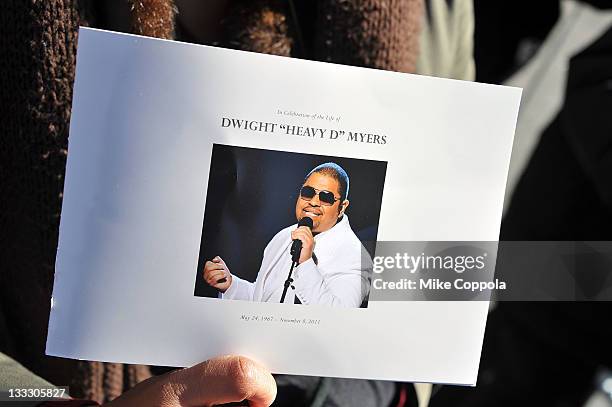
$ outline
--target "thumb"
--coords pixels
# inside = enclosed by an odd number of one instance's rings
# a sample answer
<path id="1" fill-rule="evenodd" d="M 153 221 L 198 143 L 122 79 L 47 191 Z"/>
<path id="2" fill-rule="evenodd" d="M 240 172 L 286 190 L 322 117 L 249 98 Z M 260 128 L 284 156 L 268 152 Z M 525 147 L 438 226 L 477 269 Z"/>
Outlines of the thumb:
<path id="1" fill-rule="evenodd" d="M 245 357 L 239 356 L 224 356 L 207 361 L 188 369 L 181 371 L 185 376 L 180 380 L 194 383 L 194 398 L 190 404 L 198 405 L 203 403 L 219 404 L 249 400 L 249 407 L 269 407 L 275 399 L 277 390 L 275 381 L 270 372 L 261 365 Z"/>
<path id="2" fill-rule="evenodd" d="M 143 382 L 145 388 L 139 389 L 140 384 L 108 405 L 115 407 L 138 406 L 142 405 L 176 407 L 203 405 L 215 405 L 248 400 L 250 407 L 269 407 L 275 398 L 277 389 L 274 379 L 268 370 L 259 364 L 245 357 L 239 356 L 224 356 L 209 360 L 189 368 L 178 370 L 154 379 L 151 383 Z"/>

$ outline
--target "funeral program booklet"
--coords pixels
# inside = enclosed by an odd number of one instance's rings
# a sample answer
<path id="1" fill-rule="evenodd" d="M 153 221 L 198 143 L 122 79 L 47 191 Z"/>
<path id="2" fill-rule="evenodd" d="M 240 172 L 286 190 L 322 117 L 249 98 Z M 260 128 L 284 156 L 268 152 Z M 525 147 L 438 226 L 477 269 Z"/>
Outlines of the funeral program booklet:
<path id="1" fill-rule="evenodd" d="M 244 52 L 84 28 L 80 29 L 66 177 L 47 348 L 48 355 L 101 361 L 185 367 L 221 354 L 241 354 L 259 361 L 276 373 L 475 385 L 489 299 L 433 298 L 416 293 L 444 291 L 449 283 L 438 278 L 411 279 L 416 270 L 437 270 L 462 276 L 495 268 L 496 247 L 476 247 L 469 242 L 497 242 L 507 175 L 521 89 L 435 78 Z M 479 287 L 460 277 L 458 289 L 473 293 Z M 464 242 L 453 249 L 438 247 L 440 242 Z"/>

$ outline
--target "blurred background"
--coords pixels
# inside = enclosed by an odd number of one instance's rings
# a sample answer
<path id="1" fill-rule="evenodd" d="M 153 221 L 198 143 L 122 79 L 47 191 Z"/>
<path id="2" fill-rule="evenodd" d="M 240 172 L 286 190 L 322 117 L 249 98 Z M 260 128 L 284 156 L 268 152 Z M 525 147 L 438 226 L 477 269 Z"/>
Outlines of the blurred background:
<path id="1" fill-rule="evenodd" d="M 509 174 L 500 240 L 612 241 L 612 0 L 547 0 L 506 2 L 486 0 L 72 0 L 5 0 L 0 17 L 0 107 L 2 122 L 0 133 L 0 352 L 9 355 L 43 380 L 59 385 L 70 385 L 73 396 L 105 402 L 163 368 L 49 358 L 44 353 L 67 148 L 78 25 L 258 52 L 471 81 L 518 86 L 524 88 Z M 501 302 L 492 307 L 487 325 L 477 387 L 473 388 L 446 386 L 414 386 L 402 383 L 277 376 L 279 394 L 276 405 L 426 406 L 567 406 L 612 407 L 612 303 L 521 303 Z"/>

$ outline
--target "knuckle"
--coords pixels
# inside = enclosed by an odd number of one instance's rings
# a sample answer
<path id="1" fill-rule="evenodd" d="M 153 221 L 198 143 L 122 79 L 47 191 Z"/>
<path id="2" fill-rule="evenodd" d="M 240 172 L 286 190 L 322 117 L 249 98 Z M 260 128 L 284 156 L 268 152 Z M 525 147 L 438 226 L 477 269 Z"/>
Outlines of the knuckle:
<path id="1" fill-rule="evenodd" d="M 256 365 L 248 358 L 241 356 L 236 356 L 230 361 L 229 374 L 232 379 L 234 390 L 239 397 L 244 398 L 248 397 L 251 393 L 251 389 L 256 385 L 257 369 Z"/>
<path id="2" fill-rule="evenodd" d="M 160 387 L 160 395 L 162 400 L 172 405 L 182 399 L 183 395 L 188 391 L 186 384 L 170 380 L 162 383 Z"/>

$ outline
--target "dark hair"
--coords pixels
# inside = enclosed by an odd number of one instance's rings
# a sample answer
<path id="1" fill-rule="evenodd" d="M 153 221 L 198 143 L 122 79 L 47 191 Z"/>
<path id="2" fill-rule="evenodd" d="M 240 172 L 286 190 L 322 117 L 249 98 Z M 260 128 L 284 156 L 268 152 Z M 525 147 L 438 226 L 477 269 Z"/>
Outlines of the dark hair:
<path id="1" fill-rule="evenodd" d="M 349 189 L 349 176 L 343 168 L 337 164 L 332 162 L 328 162 L 319 165 L 310 171 L 305 178 L 304 182 L 314 173 L 318 173 L 326 175 L 331 177 L 335 179 L 339 184 L 339 192 L 341 197 L 341 201 L 347 200 Z"/>

